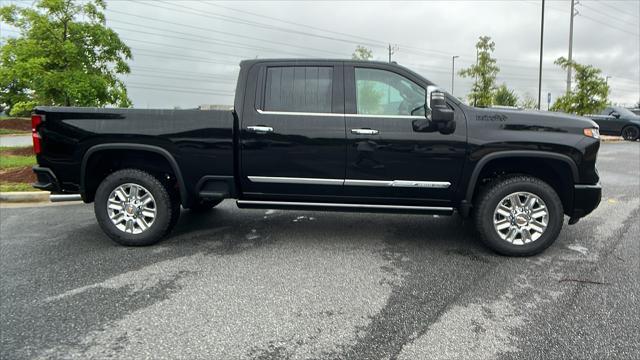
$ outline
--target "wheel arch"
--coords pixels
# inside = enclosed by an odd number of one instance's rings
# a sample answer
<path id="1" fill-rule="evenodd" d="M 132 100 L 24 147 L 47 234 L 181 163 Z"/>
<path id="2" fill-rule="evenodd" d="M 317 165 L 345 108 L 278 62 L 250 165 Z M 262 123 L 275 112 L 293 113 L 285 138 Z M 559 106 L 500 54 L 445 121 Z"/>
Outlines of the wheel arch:
<path id="1" fill-rule="evenodd" d="M 473 169 L 466 190 L 463 203 L 472 205 L 481 180 L 480 176 L 484 170 L 489 169 L 495 164 L 502 161 L 517 159 L 534 159 L 539 161 L 550 160 L 549 167 L 558 166 L 562 166 L 563 170 L 570 176 L 570 179 L 564 179 L 560 176 L 559 182 L 565 181 L 568 185 L 572 185 L 578 182 L 579 176 L 578 168 L 575 162 L 567 155 L 542 151 L 514 150 L 512 151 L 502 151 L 489 154 L 481 158 Z M 567 210 L 570 210 L 573 200 L 573 194 L 565 194 L 558 192 Z M 536 175 L 536 171 L 523 171 L 527 174 L 540 177 L 545 180 L 545 176 Z M 463 208 L 465 215 L 468 215 L 471 207 L 467 206 Z M 557 192 L 559 184 L 551 184 Z M 525 169 L 526 166 L 519 165 L 520 169 Z M 558 174 L 548 175 L 558 177 Z"/>
<path id="2" fill-rule="evenodd" d="M 91 201 L 93 196 L 87 188 L 87 179 L 88 166 L 93 156 L 106 152 L 112 151 L 131 150 L 138 152 L 143 152 L 152 153 L 164 159 L 172 170 L 179 188 L 181 203 L 187 206 L 188 202 L 188 193 L 181 170 L 174 156 L 170 152 L 163 148 L 158 146 L 142 144 L 124 143 L 111 143 L 107 144 L 101 144 L 90 147 L 83 156 L 81 164 L 80 177 L 80 191 L 84 201 Z"/>

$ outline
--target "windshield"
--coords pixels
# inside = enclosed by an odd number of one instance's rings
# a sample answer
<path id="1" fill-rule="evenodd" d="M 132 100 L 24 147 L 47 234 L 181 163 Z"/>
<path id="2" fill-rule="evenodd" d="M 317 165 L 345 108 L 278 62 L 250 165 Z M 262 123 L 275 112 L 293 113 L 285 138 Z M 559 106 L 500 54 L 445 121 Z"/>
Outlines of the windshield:
<path id="1" fill-rule="evenodd" d="M 626 117 L 635 117 L 638 115 L 636 115 L 632 112 L 626 108 L 622 107 L 612 107 L 612 110 L 618 112 L 621 116 Z"/>

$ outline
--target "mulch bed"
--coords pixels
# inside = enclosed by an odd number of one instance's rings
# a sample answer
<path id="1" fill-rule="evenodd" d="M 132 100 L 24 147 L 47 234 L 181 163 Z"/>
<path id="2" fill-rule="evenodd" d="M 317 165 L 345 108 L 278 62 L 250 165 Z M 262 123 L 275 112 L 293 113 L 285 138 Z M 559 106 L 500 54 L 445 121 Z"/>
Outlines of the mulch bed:
<path id="1" fill-rule="evenodd" d="M 32 170 L 30 166 L 25 167 L 8 170 L 0 171 L 0 181 L 4 182 L 25 183 L 31 183 L 36 182 L 36 177 Z"/>
<path id="2" fill-rule="evenodd" d="M 0 156 L 29 156 L 34 155 L 33 149 L 31 146 L 27 147 L 14 148 L 10 150 L 4 150 L 0 151 Z"/>
<path id="3" fill-rule="evenodd" d="M 0 123 L 0 128 L 5 129 L 11 130 L 15 130 L 18 132 L 31 132 L 31 123 L 30 119 L 12 118 L 11 119 L 1 120 Z"/>

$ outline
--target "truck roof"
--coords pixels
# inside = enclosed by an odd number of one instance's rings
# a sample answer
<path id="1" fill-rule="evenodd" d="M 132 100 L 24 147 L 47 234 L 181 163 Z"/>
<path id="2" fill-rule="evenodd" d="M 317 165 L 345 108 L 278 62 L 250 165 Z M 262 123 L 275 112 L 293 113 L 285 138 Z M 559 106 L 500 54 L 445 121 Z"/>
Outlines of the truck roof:
<path id="1" fill-rule="evenodd" d="M 262 63 L 298 63 L 302 64 L 307 63 L 334 63 L 365 64 L 376 64 L 386 66 L 390 66 L 399 68 L 411 73 L 414 75 L 426 80 L 431 85 L 435 85 L 435 84 L 410 68 L 403 66 L 394 61 L 390 63 L 389 62 L 368 60 L 342 59 L 318 58 L 263 58 L 261 59 L 251 59 L 243 60 L 239 63 L 241 67 Z"/>

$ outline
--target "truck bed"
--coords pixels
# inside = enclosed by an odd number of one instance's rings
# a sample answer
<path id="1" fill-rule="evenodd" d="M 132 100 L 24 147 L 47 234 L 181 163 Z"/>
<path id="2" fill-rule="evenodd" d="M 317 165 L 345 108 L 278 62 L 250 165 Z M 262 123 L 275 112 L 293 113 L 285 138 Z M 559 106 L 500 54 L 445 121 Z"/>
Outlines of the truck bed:
<path id="1" fill-rule="evenodd" d="M 183 179 L 185 189 L 190 194 L 194 193 L 199 182 L 206 175 L 225 177 L 233 177 L 233 139 L 234 115 L 233 111 L 211 110 L 183 110 L 82 108 L 62 107 L 37 107 L 34 114 L 43 115 L 43 122 L 38 131 L 41 138 L 42 152 L 37 155 L 40 167 L 56 169 L 57 183 L 60 192 L 83 192 L 83 163 L 93 148 L 106 144 L 129 144 L 141 147 L 146 146 L 161 149 L 174 158 Z"/>

